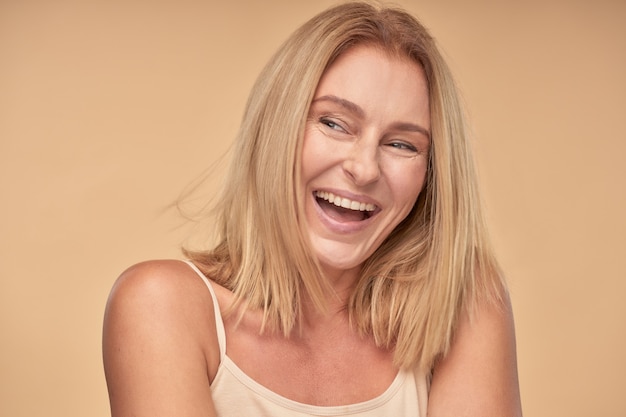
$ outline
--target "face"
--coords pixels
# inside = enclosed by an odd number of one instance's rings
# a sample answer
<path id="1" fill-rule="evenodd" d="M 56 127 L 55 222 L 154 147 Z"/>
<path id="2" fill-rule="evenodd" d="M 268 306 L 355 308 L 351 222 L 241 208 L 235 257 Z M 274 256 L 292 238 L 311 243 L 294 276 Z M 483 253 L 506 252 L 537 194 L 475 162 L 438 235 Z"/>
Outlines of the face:
<path id="1" fill-rule="evenodd" d="M 356 46 L 343 53 L 327 70 L 318 84 L 308 117 L 304 138 L 302 157 L 302 182 L 307 230 L 313 252 L 329 276 L 356 273 L 365 260 L 377 249 L 392 231 L 411 211 L 424 184 L 428 162 L 430 119 L 427 84 L 422 68 L 416 63 L 407 59 L 395 58 L 372 46 Z"/>

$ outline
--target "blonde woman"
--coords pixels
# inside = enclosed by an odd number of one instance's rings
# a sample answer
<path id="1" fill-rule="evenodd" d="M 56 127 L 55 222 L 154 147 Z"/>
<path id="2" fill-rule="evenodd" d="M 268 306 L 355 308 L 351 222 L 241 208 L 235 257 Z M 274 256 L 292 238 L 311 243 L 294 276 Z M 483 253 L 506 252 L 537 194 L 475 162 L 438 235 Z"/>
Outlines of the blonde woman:
<path id="1" fill-rule="evenodd" d="M 189 261 L 152 261 L 133 266 L 121 275 L 111 293 L 104 324 L 104 361 L 113 416 L 454 416 L 521 416 L 512 315 L 507 293 L 485 231 L 468 140 L 454 82 L 430 35 L 412 16 L 400 10 L 363 3 L 347 3 L 322 12 L 298 29 L 281 47 L 263 71 L 251 93 L 217 212 L 218 243 L 203 251 L 186 251 Z"/>

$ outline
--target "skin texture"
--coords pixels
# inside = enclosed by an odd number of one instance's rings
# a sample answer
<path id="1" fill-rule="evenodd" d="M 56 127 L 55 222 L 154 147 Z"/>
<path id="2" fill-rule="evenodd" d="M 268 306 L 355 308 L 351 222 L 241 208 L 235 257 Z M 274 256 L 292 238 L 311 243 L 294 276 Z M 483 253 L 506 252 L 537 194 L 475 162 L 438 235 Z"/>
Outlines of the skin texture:
<path id="1" fill-rule="evenodd" d="M 216 370 L 219 362 L 219 349 L 216 342 L 214 317 L 211 298 L 204 284 L 186 265 L 179 261 L 150 261 L 131 267 L 120 276 L 112 290 L 105 314 L 103 334 L 103 350 L 105 370 L 109 392 L 112 416 L 215 416 L 210 394 L 208 370 Z"/>
<path id="2" fill-rule="evenodd" d="M 428 417 L 444 417 L 448 416 L 463 417 L 487 417 L 510 416 L 520 417 L 522 415 L 517 370 L 513 316 L 508 298 L 503 305 L 483 304 L 472 319 L 466 315 L 462 317 L 451 349 L 447 356 L 436 365 L 429 395 Z"/>
<path id="3" fill-rule="evenodd" d="M 312 250 L 325 268 L 329 277 L 348 272 L 351 280 L 355 280 L 358 268 L 377 248 L 412 208 L 424 184 L 428 160 L 430 117 L 426 81 L 421 68 L 415 62 L 398 58 L 389 58 L 385 52 L 370 46 L 358 46 L 349 50 L 330 66 L 320 81 L 313 100 L 305 133 L 302 160 L 302 178 L 305 200 L 305 211 Z M 371 217 L 364 221 L 337 220 L 313 194 L 317 191 L 327 191 L 352 201 L 373 204 L 376 208 Z"/>
<path id="4" fill-rule="evenodd" d="M 305 133 L 302 161 L 302 182 L 306 220 L 312 249 L 339 296 L 329 301 L 329 313 L 322 314 L 305 299 L 299 325 L 289 338 L 269 332 L 260 335 L 262 312 L 246 309 L 237 327 L 234 314 L 224 318 L 229 357 L 250 377 L 278 394 L 299 402 L 324 406 L 362 402 L 384 393 L 398 372 L 392 361 L 393 351 L 377 348 L 371 337 L 360 337 L 350 327 L 345 306 L 360 266 L 410 210 L 422 188 L 426 169 L 429 124 L 428 101 L 422 69 L 414 63 L 386 55 L 376 48 L 360 46 L 346 52 L 328 69 L 317 89 Z M 220 363 L 212 298 L 203 281 L 187 265 L 179 261 L 152 261 L 133 266 L 121 275 L 111 293 L 105 314 L 103 340 L 104 361 L 113 417 L 215 416 L 210 386 Z M 515 344 L 511 311 L 508 301 L 501 306 L 481 305 L 473 320 L 462 316 L 450 353 L 436 365 L 429 402 L 429 417 L 501 417 L 521 415 L 515 360 Z M 313 194 L 322 189 L 377 207 L 368 219 L 327 207 Z M 222 312 L 233 300 L 232 292 L 213 283 Z"/>

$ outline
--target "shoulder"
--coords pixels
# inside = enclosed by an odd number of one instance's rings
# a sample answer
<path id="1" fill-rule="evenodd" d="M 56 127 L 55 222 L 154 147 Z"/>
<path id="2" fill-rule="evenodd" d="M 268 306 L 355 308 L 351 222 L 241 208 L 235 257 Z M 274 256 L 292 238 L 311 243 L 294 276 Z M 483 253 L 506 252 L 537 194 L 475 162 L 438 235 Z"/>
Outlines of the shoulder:
<path id="1" fill-rule="evenodd" d="M 521 413 L 516 357 L 515 335 L 512 309 L 509 298 L 505 296 L 503 300 L 498 302 L 486 301 L 480 302 L 471 313 L 466 312 L 461 315 L 450 350 L 435 366 L 429 400 L 429 415 L 436 416 L 456 415 L 461 416 L 502 416 L 519 417 Z"/>
<path id="2" fill-rule="evenodd" d="M 104 319 L 103 334 L 103 351 L 105 370 L 113 415 L 131 413 L 141 415 L 148 410 L 160 410 L 155 415 L 174 415 L 176 411 L 193 407 L 205 407 L 210 401 L 206 389 L 219 364 L 219 348 L 216 337 L 214 312 L 212 298 L 202 279 L 184 262 L 172 260 L 160 260 L 140 263 L 129 268 L 121 274 L 114 285 L 108 300 Z M 179 395 L 182 386 L 185 395 Z"/>
<path id="3" fill-rule="evenodd" d="M 216 368 L 219 360 L 219 348 L 216 338 L 215 317 L 212 297 L 205 283 L 189 265 L 179 260 L 153 260 L 134 265 L 124 271 L 115 282 L 108 299 L 104 317 L 103 341 L 106 355 L 113 352 L 120 353 L 124 348 L 130 355 L 132 349 L 169 349 L 173 352 L 182 353 L 186 350 L 194 349 L 211 368 Z"/>
<path id="4" fill-rule="evenodd" d="M 140 263 L 132 266 L 124 271 L 115 282 L 108 299 L 105 320 L 111 314 L 120 313 L 139 315 L 159 315 L 170 320 L 184 319 L 184 315 L 180 313 L 194 309 L 205 310 L 203 306 L 207 307 L 212 306 L 210 295 L 205 285 L 198 275 L 185 262 L 174 260 L 155 260 Z"/>
<path id="5" fill-rule="evenodd" d="M 148 327 L 148 323 L 157 321 L 161 324 L 154 331 L 167 331 L 178 325 L 184 326 L 188 320 L 214 322 L 213 303 L 210 293 L 204 282 L 192 268 L 184 262 L 176 260 L 154 260 L 140 263 L 132 266 L 124 271 L 115 282 L 108 299 L 105 315 L 105 324 L 123 324 Z"/>
<path id="6" fill-rule="evenodd" d="M 136 264 L 125 270 L 116 281 L 111 291 L 109 303 L 122 301 L 130 297 L 135 301 L 143 301 L 157 303 L 173 303 L 180 301 L 179 296 L 184 298 L 200 290 L 207 291 L 206 287 L 196 272 L 192 270 L 190 266 L 179 260 L 153 260 Z"/>

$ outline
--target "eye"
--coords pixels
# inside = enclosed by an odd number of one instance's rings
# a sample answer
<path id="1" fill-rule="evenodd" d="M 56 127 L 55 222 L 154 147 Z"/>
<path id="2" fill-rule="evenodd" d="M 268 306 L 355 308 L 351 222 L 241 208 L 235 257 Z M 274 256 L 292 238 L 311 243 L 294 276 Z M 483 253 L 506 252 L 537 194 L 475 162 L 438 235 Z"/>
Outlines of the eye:
<path id="1" fill-rule="evenodd" d="M 409 143 L 400 141 L 395 141 L 387 144 L 387 146 L 392 147 L 390 148 L 396 149 L 402 151 L 413 152 L 417 152 L 417 148 L 413 145 Z"/>
<path id="2" fill-rule="evenodd" d="M 340 124 L 333 120 L 325 117 L 321 117 L 319 121 L 324 125 L 333 130 L 341 132 L 346 132 L 346 128 L 345 130 Z"/>

